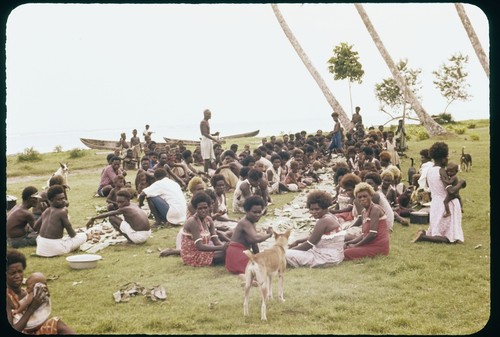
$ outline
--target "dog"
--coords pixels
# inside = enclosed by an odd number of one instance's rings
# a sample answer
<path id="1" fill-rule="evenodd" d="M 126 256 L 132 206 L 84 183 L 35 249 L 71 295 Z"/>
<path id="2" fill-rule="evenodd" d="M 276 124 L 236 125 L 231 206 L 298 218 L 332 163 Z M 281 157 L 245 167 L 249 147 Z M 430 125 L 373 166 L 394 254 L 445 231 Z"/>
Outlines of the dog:
<path id="1" fill-rule="evenodd" d="M 243 308 L 244 316 L 248 316 L 249 293 L 252 284 L 256 282 L 261 292 L 261 320 L 267 320 L 266 309 L 266 301 L 273 298 L 272 293 L 272 277 L 277 274 L 278 276 L 278 296 L 279 302 L 284 302 L 283 291 L 283 275 L 286 268 L 286 261 L 285 252 L 288 246 L 288 240 L 291 231 L 289 228 L 285 233 L 279 234 L 273 231 L 276 242 L 272 247 L 254 255 L 249 250 L 243 251 L 250 259 L 246 267 L 245 274 L 244 301 Z"/>
<path id="2" fill-rule="evenodd" d="M 63 163 L 59 162 L 60 166 L 56 171 L 55 174 L 54 172 L 47 182 L 45 188 L 47 188 L 50 186 L 49 183 L 51 178 L 55 176 L 58 175 L 62 177 L 63 177 L 63 185 L 69 188 L 68 183 L 68 178 L 69 168 L 68 163 Z"/>
<path id="3" fill-rule="evenodd" d="M 463 145 L 462 150 L 462 154 L 460 160 L 460 171 L 465 171 L 467 172 L 471 170 L 472 168 L 472 158 L 470 154 L 466 154 L 465 152 L 465 148 Z"/>

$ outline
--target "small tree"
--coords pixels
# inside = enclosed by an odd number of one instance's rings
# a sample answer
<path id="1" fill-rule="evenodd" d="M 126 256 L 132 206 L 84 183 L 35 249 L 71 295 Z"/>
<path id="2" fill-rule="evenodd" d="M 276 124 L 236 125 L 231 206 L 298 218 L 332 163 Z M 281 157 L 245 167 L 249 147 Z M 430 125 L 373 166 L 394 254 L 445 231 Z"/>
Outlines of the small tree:
<path id="1" fill-rule="evenodd" d="M 449 58 L 448 64 L 443 63 L 438 70 L 433 72 L 437 80 L 433 82 L 440 91 L 442 95 L 446 98 L 447 102 L 444 112 L 446 112 L 450 104 L 455 101 L 468 101 L 472 96 L 467 92 L 467 88 L 470 86 L 466 81 L 468 74 L 465 70 L 465 66 L 468 62 L 468 56 L 464 56 L 460 53 L 457 53 Z"/>
<path id="2" fill-rule="evenodd" d="M 403 125 L 406 118 L 416 120 L 420 120 L 416 117 L 411 116 L 412 107 L 409 101 L 408 93 L 402 91 L 392 76 L 375 85 L 375 94 L 380 104 L 379 109 L 391 118 L 385 123 L 398 119 L 403 119 Z M 396 66 L 401 76 L 405 80 L 406 85 L 416 98 L 420 99 L 418 92 L 421 88 L 420 82 L 418 77 L 421 72 L 421 69 L 412 69 L 408 67 L 408 60 L 404 59 L 399 61 Z"/>
<path id="3" fill-rule="evenodd" d="M 358 61 L 358 52 L 352 50 L 352 45 L 342 42 L 341 44 L 335 47 L 333 51 L 334 55 L 328 61 L 328 69 L 330 73 L 334 74 L 334 80 L 341 80 L 348 79 L 351 110 L 351 116 L 353 112 L 352 103 L 351 83 L 354 82 L 361 84 L 364 71 L 362 68 L 362 64 Z"/>

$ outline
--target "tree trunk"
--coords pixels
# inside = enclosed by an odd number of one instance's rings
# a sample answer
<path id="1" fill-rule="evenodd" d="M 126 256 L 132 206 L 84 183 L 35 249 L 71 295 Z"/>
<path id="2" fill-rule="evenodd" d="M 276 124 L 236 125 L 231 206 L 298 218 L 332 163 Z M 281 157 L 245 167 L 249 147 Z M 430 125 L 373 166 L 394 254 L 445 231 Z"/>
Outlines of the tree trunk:
<path id="1" fill-rule="evenodd" d="M 489 62 L 472 25 L 468 17 L 462 4 L 460 3 L 455 3 L 455 7 L 465 29 L 471 42 L 473 48 L 489 80 L 490 76 Z"/>
<path id="2" fill-rule="evenodd" d="M 339 103 L 335 98 L 318 72 L 313 65 L 288 26 L 276 4 L 271 4 L 274 13 L 282 29 L 302 61 L 320 88 L 333 110 L 339 114 L 339 120 L 346 130 L 351 130 L 354 126 Z"/>
<path id="3" fill-rule="evenodd" d="M 403 92 L 408 92 L 409 100 L 412 107 L 416 113 L 419 119 L 423 124 L 427 131 L 432 136 L 446 134 L 446 130 L 442 127 L 429 116 L 411 90 L 407 89 L 405 81 L 402 77 L 393 61 L 382 42 L 363 7 L 360 3 L 355 3 L 354 5 L 373 40 L 378 49 L 389 68 L 395 81 Z"/>

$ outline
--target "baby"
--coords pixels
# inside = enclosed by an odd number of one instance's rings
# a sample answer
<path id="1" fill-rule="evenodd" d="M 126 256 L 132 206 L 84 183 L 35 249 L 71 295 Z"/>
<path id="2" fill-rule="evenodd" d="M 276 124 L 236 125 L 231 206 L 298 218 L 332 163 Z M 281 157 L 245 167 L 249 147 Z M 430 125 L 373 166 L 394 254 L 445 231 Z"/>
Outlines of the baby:
<path id="1" fill-rule="evenodd" d="M 448 186 L 456 186 L 459 181 L 457 174 L 459 168 L 457 164 L 449 162 L 445 168 L 441 168 L 440 171 L 441 179 L 445 185 L 448 192 Z M 444 217 L 447 217 L 451 215 L 449 207 L 449 202 L 455 198 L 459 200 L 463 212 L 463 207 L 461 198 L 458 190 L 454 193 L 447 192 L 447 195 L 444 200 L 444 204 L 445 210 Z"/>
<path id="2" fill-rule="evenodd" d="M 26 281 L 27 291 L 28 294 L 20 300 L 19 304 L 19 308 L 12 311 L 13 315 L 22 315 L 27 308 L 32 303 L 33 299 L 37 292 L 41 291 L 45 292 L 47 298 L 49 296 L 46 279 L 44 275 L 39 272 L 35 272 L 30 275 Z"/>

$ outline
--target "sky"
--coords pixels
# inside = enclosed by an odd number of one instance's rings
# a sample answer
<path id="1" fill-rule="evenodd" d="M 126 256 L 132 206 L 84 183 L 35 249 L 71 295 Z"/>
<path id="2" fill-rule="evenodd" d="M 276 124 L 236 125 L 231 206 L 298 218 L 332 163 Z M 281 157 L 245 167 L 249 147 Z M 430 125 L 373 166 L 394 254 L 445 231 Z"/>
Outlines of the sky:
<path id="1" fill-rule="evenodd" d="M 66 147 L 78 143 L 78 137 L 119 139 L 119 130 L 143 129 L 147 123 L 160 132 L 157 136 L 194 138 L 205 108 L 212 110 L 211 131 L 221 131 L 221 135 L 254 130 L 256 125 L 268 132 L 299 131 L 304 127 L 329 130 L 333 127 L 330 115 L 332 110 L 318 86 L 303 64 L 281 29 L 269 4 L 216 4 L 204 5 L 182 4 L 25 4 L 14 9 L 8 17 L 6 29 L 7 153 L 19 152 L 28 146 L 52 147 L 58 143 Z M 448 102 L 434 86 L 432 73 L 457 52 L 470 56 L 467 65 L 470 101 L 452 103 L 447 110 L 456 120 L 489 118 L 489 80 L 481 66 L 452 3 L 392 4 L 364 4 L 364 8 L 393 60 L 408 59 L 410 68 L 421 69 L 421 103 L 429 114 L 442 113 Z M 380 112 L 374 93 L 375 84 L 392 76 L 371 39 L 353 4 L 278 4 L 290 28 L 346 113 L 351 116 L 348 81 L 334 81 L 327 64 L 335 46 L 343 42 L 353 45 L 365 72 L 362 84 L 352 84 L 352 106 L 360 106 L 365 126 L 384 124 L 389 118 Z M 488 57 L 490 48 L 488 17 L 475 5 L 463 5 Z M 179 125 L 193 126 L 175 129 Z"/>

